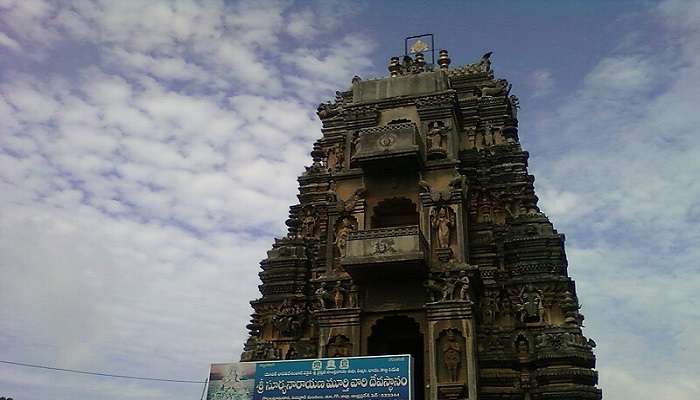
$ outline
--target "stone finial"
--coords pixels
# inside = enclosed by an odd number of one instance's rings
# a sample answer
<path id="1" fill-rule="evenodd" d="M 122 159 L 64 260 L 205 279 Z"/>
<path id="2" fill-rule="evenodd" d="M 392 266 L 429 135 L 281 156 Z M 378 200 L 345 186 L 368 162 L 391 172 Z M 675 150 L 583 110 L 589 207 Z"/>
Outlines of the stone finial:
<path id="1" fill-rule="evenodd" d="M 415 56 L 415 58 L 414 63 L 418 72 L 424 72 L 425 70 L 425 59 L 423 53 L 418 52 Z"/>
<path id="2" fill-rule="evenodd" d="M 391 77 L 396 77 L 400 74 L 401 66 L 399 61 L 399 57 L 391 57 L 388 69 L 391 75 Z"/>
<path id="3" fill-rule="evenodd" d="M 448 51 L 444 49 L 439 50 L 438 64 L 440 67 L 440 69 L 448 69 L 449 66 L 451 62 L 451 60 L 449 57 Z"/>

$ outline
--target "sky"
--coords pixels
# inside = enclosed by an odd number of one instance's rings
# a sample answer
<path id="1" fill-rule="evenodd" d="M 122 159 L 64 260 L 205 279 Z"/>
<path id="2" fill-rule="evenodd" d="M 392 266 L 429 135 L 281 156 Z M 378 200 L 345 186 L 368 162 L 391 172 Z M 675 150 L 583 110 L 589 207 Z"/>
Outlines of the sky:
<path id="1" fill-rule="evenodd" d="M 404 36 L 435 33 L 436 47 L 448 49 L 454 65 L 469 63 L 491 50 L 495 75 L 509 80 L 520 99 L 520 139 L 529 156 L 540 206 L 567 239 L 568 265 L 586 316 L 584 333 L 595 340 L 600 384 L 606 399 L 700 399 L 700 191 L 700 1 L 436 1 L 333 2 L 283 1 L 94 1 L 0 0 L 0 359 L 117 374 L 204 381 L 210 362 L 238 361 L 253 300 L 258 297 L 258 264 L 276 237 L 284 236 L 288 207 L 296 202 L 296 178 L 311 161 L 309 153 L 321 133 L 315 106 L 349 87 L 352 76 L 385 77 L 388 58 L 402 53 Z M 203 385 L 152 382 L 74 375 L 0 364 L 0 395 L 23 399 L 199 399 Z"/>

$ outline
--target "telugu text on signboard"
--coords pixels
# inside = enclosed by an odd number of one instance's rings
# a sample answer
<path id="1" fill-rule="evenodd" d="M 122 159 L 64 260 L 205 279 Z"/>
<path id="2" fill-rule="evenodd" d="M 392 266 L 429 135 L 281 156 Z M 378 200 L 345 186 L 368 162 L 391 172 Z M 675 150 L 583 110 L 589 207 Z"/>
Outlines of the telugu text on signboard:
<path id="1" fill-rule="evenodd" d="M 412 400 L 412 361 L 409 355 L 379 356 L 278 361 L 268 362 L 216 364 L 211 365 L 207 396 L 207 400 L 290 400 L 379 399 Z"/>

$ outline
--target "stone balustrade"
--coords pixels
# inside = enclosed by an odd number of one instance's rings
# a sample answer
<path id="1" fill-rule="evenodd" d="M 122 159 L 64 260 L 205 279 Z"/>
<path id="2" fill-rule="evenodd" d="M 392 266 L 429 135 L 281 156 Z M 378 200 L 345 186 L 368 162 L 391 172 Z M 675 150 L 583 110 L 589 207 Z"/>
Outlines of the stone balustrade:
<path id="1" fill-rule="evenodd" d="M 346 254 L 341 260 L 341 264 L 351 275 L 358 270 L 369 272 L 378 268 L 385 269 L 381 265 L 416 270 L 423 270 L 425 266 L 427 243 L 418 226 L 414 225 L 356 231 L 349 234 L 347 242 Z"/>

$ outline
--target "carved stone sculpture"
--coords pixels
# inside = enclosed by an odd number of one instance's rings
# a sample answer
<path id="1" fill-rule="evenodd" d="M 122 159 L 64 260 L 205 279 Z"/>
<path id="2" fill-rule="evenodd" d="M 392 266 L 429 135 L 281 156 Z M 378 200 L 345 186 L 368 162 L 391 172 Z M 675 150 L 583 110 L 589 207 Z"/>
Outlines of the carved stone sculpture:
<path id="1" fill-rule="evenodd" d="M 328 298 L 329 300 L 329 294 L 326 288 L 325 283 L 322 282 L 319 287 L 314 293 L 314 297 L 315 301 L 314 304 L 314 308 L 318 310 L 322 310 L 326 309 L 327 303 Z"/>
<path id="2" fill-rule="evenodd" d="M 258 361 L 277 360 L 281 359 L 281 353 L 280 349 L 276 348 L 273 343 L 253 337 L 246 344 L 246 351 L 242 354 L 241 359 L 243 361 Z"/>
<path id="3" fill-rule="evenodd" d="M 443 283 L 442 288 L 442 296 L 441 301 L 445 301 L 454 300 L 455 296 L 455 291 L 457 282 L 455 278 L 448 277 Z"/>
<path id="4" fill-rule="evenodd" d="M 516 309 L 518 313 L 520 322 L 544 322 L 545 308 L 544 310 L 542 291 L 534 289 L 530 284 L 522 289 L 519 296 L 521 302 L 516 305 Z"/>
<path id="5" fill-rule="evenodd" d="M 447 156 L 447 129 L 442 121 L 432 121 L 428 126 L 428 131 L 426 135 L 426 145 L 429 158 L 441 158 Z"/>
<path id="6" fill-rule="evenodd" d="M 349 233 L 356 229 L 356 223 L 352 217 L 343 217 L 341 221 L 336 230 L 335 237 L 335 242 L 336 248 L 340 258 L 345 257 L 346 254 L 347 240 Z"/>
<path id="7" fill-rule="evenodd" d="M 431 217 L 431 225 L 436 234 L 436 241 L 439 248 L 450 248 L 450 240 L 451 230 L 455 225 L 455 217 L 451 209 L 445 206 L 441 206 L 433 210 L 433 214 Z"/>
<path id="8" fill-rule="evenodd" d="M 471 301 L 470 289 L 470 281 L 466 271 L 462 270 L 456 276 L 454 271 L 450 272 L 434 273 L 423 283 L 431 303 L 453 301 Z"/>
<path id="9" fill-rule="evenodd" d="M 333 302 L 334 308 L 343 308 L 345 305 L 345 300 L 347 292 L 345 288 L 342 286 L 341 282 L 338 282 L 332 292 L 331 297 Z"/>
<path id="10" fill-rule="evenodd" d="M 293 304 L 288 298 L 279 307 L 272 319 L 273 326 L 279 330 L 282 335 L 293 337 L 299 334 L 305 319 L 306 309 L 300 304 Z"/>
<path id="11" fill-rule="evenodd" d="M 337 144 L 328 149 L 326 158 L 326 162 L 329 172 L 336 172 L 342 170 L 343 168 L 345 158 L 344 149 L 342 145 Z"/>
<path id="12" fill-rule="evenodd" d="M 509 98 L 509 102 L 512 115 L 513 119 L 517 119 L 517 115 L 519 107 L 520 109 L 519 98 L 515 95 L 510 95 Z"/>
<path id="13" fill-rule="evenodd" d="M 499 304 L 492 294 L 487 296 L 483 296 L 481 300 L 481 307 L 482 317 L 483 321 L 487 324 L 492 324 L 496 322 L 496 317 L 500 310 Z"/>
<path id="14" fill-rule="evenodd" d="M 301 225 L 299 236 L 303 238 L 317 238 L 317 218 L 311 209 L 307 208 L 302 214 Z"/>
<path id="15" fill-rule="evenodd" d="M 459 300 L 467 301 L 471 301 L 470 294 L 469 295 L 470 287 L 470 282 L 465 270 L 461 272 L 459 277 L 456 282 L 460 285 L 458 297 Z"/>
<path id="16" fill-rule="evenodd" d="M 506 95 L 509 89 L 509 85 L 506 79 L 499 79 L 494 82 L 491 82 L 481 87 L 481 97 L 490 97 L 501 96 Z"/>
<path id="17" fill-rule="evenodd" d="M 463 354 L 461 336 L 457 330 L 453 329 L 448 329 L 443 336 L 440 348 L 443 359 L 443 363 L 448 373 L 449 381 L 454 382 L 459 381 L 459 373 L 462 362 L 462 352 Z"/>

